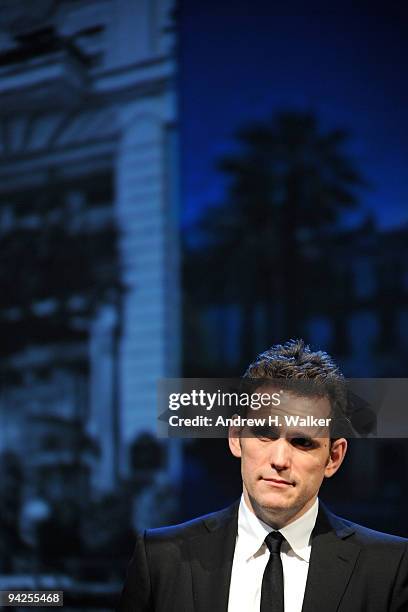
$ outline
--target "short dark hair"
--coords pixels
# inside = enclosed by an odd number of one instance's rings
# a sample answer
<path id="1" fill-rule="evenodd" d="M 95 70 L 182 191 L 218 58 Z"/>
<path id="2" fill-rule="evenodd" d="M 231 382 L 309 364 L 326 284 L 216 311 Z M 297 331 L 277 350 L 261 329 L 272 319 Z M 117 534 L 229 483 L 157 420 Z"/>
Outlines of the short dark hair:
<path id="1" fill-rule="evenodd" d="M 332 357 L 324 351 L 314 351 L 301 339 L 292 339 L 282 344 L 277 344 L 260 354 L 248 367 L 243 377 L 243 383 L 249 382 L 253 389 L 257 386 L 257 380 L 261 379 L 265 385 L 270 379 L 279 379 L 279 385 L 298 395 L 321 396 L 329 398 L 331 406 L 331 411 L 334 416 L 347 418 L 347 390 L 344 376 Z"/>
<path id="2" fill-rule="evenodd" d="M 260 354 L 248 367 L 243 378 L 271 378 L 312 380 L 316 382 L 325 382 L 329 380 L 333 380 L 344 381 L 344 377 L 339 368 L 330 355 L 323 351 L 312 351 L 309 346 L 301 339 L 292 339 L 282 344 L 276 344 L 266 351 Z"/>

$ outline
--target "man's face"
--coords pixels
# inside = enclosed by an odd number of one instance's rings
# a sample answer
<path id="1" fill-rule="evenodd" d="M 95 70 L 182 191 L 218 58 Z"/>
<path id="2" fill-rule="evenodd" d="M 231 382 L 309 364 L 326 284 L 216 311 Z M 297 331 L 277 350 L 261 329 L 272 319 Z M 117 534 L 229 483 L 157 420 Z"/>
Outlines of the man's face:
<path id="1" fill-rule="evenodd" d="M 279 528 L 297 519 L 313 505 L 324 478 L 332 476 L 340 466 L 346 452 L 347 444 L 345 439 L 335 440 L 331 446 L 327 430 L 319 430 L 296 426 L 297 427 L 283 425 L 267 435 L 261 430 L 250 431 L 246 427 L 242 432 L 237 428 L 231 427 L 229 441 L 231 451 L 236 457 L 240 456 L 244 498 L 249 508 L 261 519 L 275 527 Z M 311 415 L 319 418 L 330 416 L 330 403 L 326 397 L 300 397 L 285 391 L 285 400 L 278 409 L 273 410 L 285 423 L 284 415 Z M 261 418 L 261 412 L 257 415 L 246 415 Z"/>

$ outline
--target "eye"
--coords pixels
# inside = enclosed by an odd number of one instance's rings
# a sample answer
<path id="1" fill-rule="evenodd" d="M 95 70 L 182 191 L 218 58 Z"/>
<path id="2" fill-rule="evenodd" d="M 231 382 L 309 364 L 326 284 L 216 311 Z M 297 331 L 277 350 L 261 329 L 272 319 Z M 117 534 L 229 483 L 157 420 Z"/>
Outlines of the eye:
<path id="1" fill-rule="evenodd" d="M 251 429 L 252 435 L 259 439 L 266 440 L 274 440 L 278 438 L 280 436 L 272 429 L 274 428 L 258 426 L 251 427 Z"/>
<path id="2" fill-rule="evenodd" d="M 295 437 L 297 438 L 292 438 L 291 443 L 295 446 L 297 446 L 305 449 L 307 448 L 311 448 L 314 446 L 313 441 L 311 438 L 305 437 Z"/>

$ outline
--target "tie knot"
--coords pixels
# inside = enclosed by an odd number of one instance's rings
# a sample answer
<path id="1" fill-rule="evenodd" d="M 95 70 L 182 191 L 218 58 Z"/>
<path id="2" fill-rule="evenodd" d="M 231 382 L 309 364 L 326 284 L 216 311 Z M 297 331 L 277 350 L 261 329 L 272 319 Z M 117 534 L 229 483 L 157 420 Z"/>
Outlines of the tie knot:
<path id="1" fill-rule="evenodd" d="M 278 531 L 272 531 L 267 535 L 265 539 L 265 543 L 271 553 L 279 553 L 284 536 Z"/>

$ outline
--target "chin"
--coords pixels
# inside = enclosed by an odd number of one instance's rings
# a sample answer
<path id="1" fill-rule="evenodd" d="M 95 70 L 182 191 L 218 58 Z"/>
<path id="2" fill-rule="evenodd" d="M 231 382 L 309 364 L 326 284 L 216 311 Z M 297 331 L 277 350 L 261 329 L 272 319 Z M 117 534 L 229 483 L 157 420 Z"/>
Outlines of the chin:
<path id="1" fill-rule="evenodd" d="M 293 505 L 287 500 L 281 498 L 283 497 L 276 495 L 272 496 L 270 495 L 268 496 L 262 496 L 255 501 L 260 507 L 266 510 L 275 511 L 286 510 Z"/>

